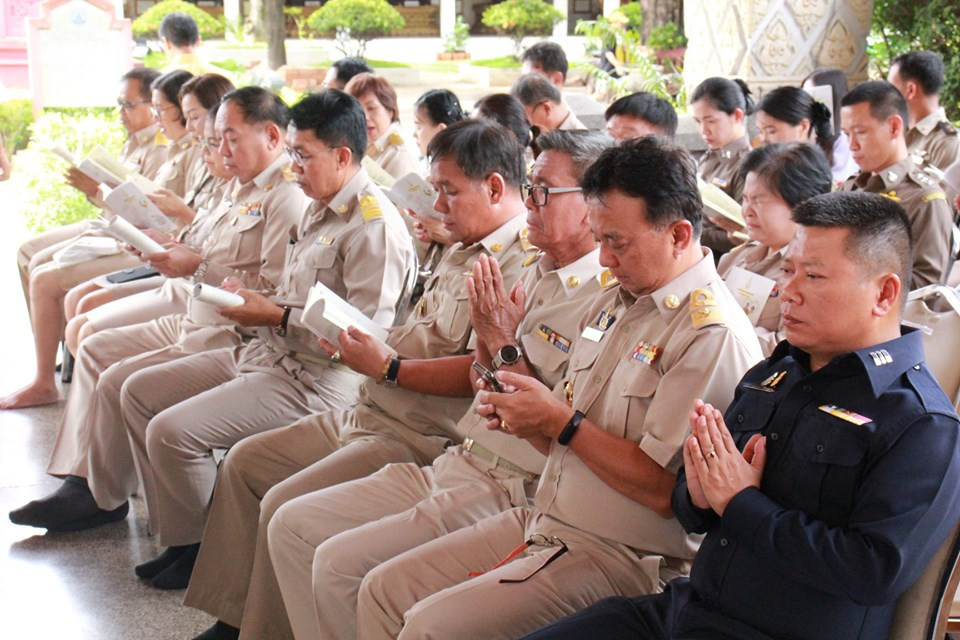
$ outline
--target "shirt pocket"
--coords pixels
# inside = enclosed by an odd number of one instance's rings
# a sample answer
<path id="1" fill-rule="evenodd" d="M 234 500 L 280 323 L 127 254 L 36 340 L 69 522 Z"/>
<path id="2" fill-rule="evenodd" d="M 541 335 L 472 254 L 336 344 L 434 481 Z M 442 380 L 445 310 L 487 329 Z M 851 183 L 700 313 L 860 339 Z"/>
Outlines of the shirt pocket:
<path id="1" fill-rule="evenodd" d="M 824 521 L 831 526 L 842 526 L 848 522 L 853 499 L 868 446 L 867 429 L 828 417 L 817 416 L 798 424 L 790 454 L 801 474 L 797 479 L 795 490 L 798 500 L 797 506 L 816 518 Z"/>
<path id="2" fill-rule="evenodd" d="M 773 401 L 765 397 L 768 394 L 748 390 L 739 397 L 729 408 L 725 414 L 725 423 L 733 438 L 738 448 L 742 451 L 751 437 L 756 434 L 762 433 L 772 416 L 776 406 Z"/>
<path id="3" fill-rule="evenodd" d="M 626 374 L 625 379 L 620 384 L 620 400 L 608 428 L 621 437 L 639 441 L 644 431 L 643 426 L 650 405 L 660 383 L 661 377 L 651 366 L 645 365 L 638 367 L 627 362 L 627 366 L 621 366 L 619 371 L 615 374 L 618 378 Z M 630 425 L 635 425 L 631 430 Z"/>
<path id="4" fill-rule="evenodd" d="M 231 240 L 230 247 L 233 257 L 244 257 L 243 261 L 259 262 L 261 246 L 259 229 L 263 222 L 262 216 L 254 216 L 242 214 L 236 216 L 235 232 Z"/>
<path id="5" fill-rule="evenodd" d="M 569 353 L 550 343 L 535 333 L 530 332 L 521 336 L 521 342 L 528 361 L 533 365 L 541 379 L 552 388 L 561 379 L 564 374 L 569 357 Z"/>

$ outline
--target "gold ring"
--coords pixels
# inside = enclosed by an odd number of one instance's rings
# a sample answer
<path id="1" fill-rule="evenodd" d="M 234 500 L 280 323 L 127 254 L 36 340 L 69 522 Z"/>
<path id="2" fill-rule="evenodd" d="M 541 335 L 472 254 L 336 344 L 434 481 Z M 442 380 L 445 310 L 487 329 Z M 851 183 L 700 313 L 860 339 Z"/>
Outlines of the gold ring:
<path id="1" fill-rule="evenodd" d="M 508 427 L 505 421 L 501 421 L 501 423 L 499 427 L 500 430 L 504 432 L 508 432 Z"/>
<path id="2" fill-rule="evenodd" d="M 338 350 L 331 356 L 331 360 L 335 363 L 340 363 L 341 361 L 341 354 L 339 350 Z"/>
<path id="3" fill-rule="evenodd" d="M 716 458 L 717 456 L 715 450 L 711 450 L 706 456 L 708 458 Z"/>

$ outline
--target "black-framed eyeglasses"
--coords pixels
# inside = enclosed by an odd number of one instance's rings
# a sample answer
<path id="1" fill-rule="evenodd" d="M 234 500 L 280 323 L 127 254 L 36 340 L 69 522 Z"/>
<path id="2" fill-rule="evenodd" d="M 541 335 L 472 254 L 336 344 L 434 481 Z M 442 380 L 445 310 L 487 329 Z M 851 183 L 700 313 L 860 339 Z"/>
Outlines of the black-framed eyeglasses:
<path id="1" fill-rule="evenodd" d="M 117 99 L 117 108 L 127 111 L 131 111 L 137 106 L 150 103 L 150 100 L 144 100 L 133 102 Z"/>
<path id="2" fill-rule="evenodd" d="M 540 185 L 521 184 L 521 192 L 524 198 L 530 198 L 534 205 L 541 207 L 547 205 L 549 194 L 560 194 L 578 192 L 582 191 L 582 187 L 548 187 Z"/>

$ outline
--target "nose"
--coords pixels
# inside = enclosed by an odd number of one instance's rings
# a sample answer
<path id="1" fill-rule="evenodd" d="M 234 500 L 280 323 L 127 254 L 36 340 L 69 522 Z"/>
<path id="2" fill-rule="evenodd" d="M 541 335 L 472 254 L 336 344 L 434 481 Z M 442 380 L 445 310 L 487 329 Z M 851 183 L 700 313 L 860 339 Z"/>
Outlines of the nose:
<path id="1" fill-rule="evenodd" d="M 602 242 L 600 244 L 600 253 L 599 260 L 601 265 L 605 268 L 613 269 L 619 265 L 619 263 L 612 251 L 607 247 L 606 243 Z"/>
<path id="2" fill-rule="evenodd" d="M 796 274 L 782 273 L 778 280 L 778 284 L 781 303 L 798 304 L 802 301 L 796 276 Z"/>

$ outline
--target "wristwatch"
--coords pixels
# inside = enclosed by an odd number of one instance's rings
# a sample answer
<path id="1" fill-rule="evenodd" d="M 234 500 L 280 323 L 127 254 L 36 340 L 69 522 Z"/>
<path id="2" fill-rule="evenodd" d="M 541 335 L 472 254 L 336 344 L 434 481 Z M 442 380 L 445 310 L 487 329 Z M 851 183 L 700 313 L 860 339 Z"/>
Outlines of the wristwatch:
<path id="1" fill-rule="evenodd" d="M 517 363 L 523 355 L 523 354 L 519 346 L 509 344 L 500 348 L 492 360 L 492 364 L 495 370 L 499 369 L 505 365 L 513 365 Z"/>

